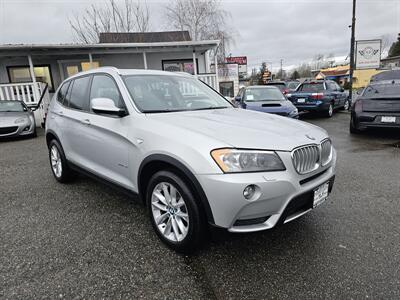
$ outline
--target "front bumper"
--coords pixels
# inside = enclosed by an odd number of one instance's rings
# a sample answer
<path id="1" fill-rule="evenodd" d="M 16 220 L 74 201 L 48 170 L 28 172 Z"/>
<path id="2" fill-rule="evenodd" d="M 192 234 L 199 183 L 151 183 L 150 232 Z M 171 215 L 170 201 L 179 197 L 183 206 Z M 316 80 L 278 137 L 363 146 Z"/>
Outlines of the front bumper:
<path id="1" fill-rule="evenodd" d="M 311 210 L 313 190 L 324 183 L 329 182 L 329 190 L 331 190 L 334 182 L 336 159 L 336 151 L 334 150 L 332 160 L 328 165 L 306 175 L 299 175 L 294 169 L 289 152 L 278 152 L 287 169 L 286 171 L 274 172 L 244 173 L 209 175 L 196 175 L 204 190 L 212 211 L 215 225 L 227 229 L 231 232 L 251 232 L 269 229 L 281 223 L 289 222 Z M 257 185 L 256 197 L 246 201 L 243 195 L 244 188 L 250 184 Z"/>
<path id="2" fill-rule="evenodd" d="M 34 133 L 35 129 L 35 123 L 30 121 L 29 118 L 26 122 L 18 124 L 1 124 L 0 127 L 0 138 L 10 137 L 14 137 L 31 135 Z"/>

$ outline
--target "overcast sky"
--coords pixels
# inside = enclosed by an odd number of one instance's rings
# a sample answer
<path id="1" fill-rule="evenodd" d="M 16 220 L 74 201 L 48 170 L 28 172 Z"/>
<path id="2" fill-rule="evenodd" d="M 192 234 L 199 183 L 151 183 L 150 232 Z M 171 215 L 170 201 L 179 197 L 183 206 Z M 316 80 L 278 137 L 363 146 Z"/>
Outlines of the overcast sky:
<path id="1" fill-rule="evenodd" d="M 348 26 L 351 22 L 351 0 L 257 0 L 249 1 L 227 0 L 222 2 L 223 7 L 232 15 L 229 21 L 237 34 L 236 43 L 230 51 L 234 57 L 244 55 L 248 57 L 249 67 L 258 66 L 263 61 L 271 61 L 274 67 L 278 66 L 281 58 L 286 67 L 297 65 L 304 61 L 308 61 L 316 54 L 320 53 L 326 55 L 332 53 L 336 56 L 347 56 L 349 51 L 350 30 Z M 74 41 L 67 18 L 93 3 L 102 4 L 105 0 L 0 0 L 0 44 L 9 43 L 66 43 Z M 393 41 L 400 31 L 400 0 L 357 0 L 357 11 L 356 39 L 375 39 L 387 34 Z M 169 29 L 163 19 L 163 8 L 168 1 L 160 1 L 148 0 L 151 16 L 151 26 L 153 30 Z"/>

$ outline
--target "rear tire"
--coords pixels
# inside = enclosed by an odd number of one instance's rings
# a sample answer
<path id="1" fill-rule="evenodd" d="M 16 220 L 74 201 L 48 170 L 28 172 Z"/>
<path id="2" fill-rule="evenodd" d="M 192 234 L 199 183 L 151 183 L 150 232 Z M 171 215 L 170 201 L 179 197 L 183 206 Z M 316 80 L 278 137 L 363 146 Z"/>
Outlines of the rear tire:
<path id="1" fill-rule="evenodd" d="M 191 253 L 198 249 L 205 240 L 206 224 L 203 212 L 200 206 L 195 199 L 191 190 L 184 180 L 174 173 L 169 171 L 159 171 L 151 177 L 147 188 L 146 197 L 146 201 L 152 225 L 158 236 L 167 246 L 176 251 L 182 253 Z"/>
<path id="2" fill-rule="evenodd" d="M 352 115 L 350 122 L 349 130 L 351 134 L 360 134 L 362 132 L 359 128 L 355 123 Z"/>
<path id="3" fill-rule="evenodd" d="M 330 118 L 333 116 L 333 105 L 334 104 L 330 103 L 328 108 L 324 113 L 325 117 Z"/>
<path id="4" fill-rule="evenodd" d="M 50 166 L 55 179 L 61 183 L 65 183 L 69 182 L 73 179 L 75 174 L 69 167 L 62 147 L 57 140 L 53 139 L 49 144 L 49 156 Z"/>

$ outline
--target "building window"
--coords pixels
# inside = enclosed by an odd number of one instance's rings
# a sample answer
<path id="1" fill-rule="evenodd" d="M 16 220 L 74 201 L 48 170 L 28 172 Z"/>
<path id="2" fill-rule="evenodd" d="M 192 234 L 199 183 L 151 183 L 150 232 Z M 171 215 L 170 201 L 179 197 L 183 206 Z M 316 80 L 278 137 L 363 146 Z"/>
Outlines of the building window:
<path id="1" fill-rule="evenodd" d="M 162 68 L 164 71 L 175 72 L 186 72 L 190 74 L 194 75 L 194 69 L 193 60 L 189 59 L 185 59 L 181 60 L 163 60 L 162 63 Z M 199 73 L 198 70 L 199 70 L 198 65 L 198 59 L 196 59 L 197 73 Z"/>
<path id="2" fill-rule="evenodd" d="M 232 81 L 228 81 L 230 82 L 220 82 L 219 85 L 219 89 L 221 94 L 226 97 L 234 97 L 234 82 Z"/>
<path id="3" fill-rule="evenodd" d="M 29 66 L 10 66 L 12 67 L 7 67 L 9 80 L 10 83 L 20 83 L 33 82 L 30 74 L 30 70 Z M 51 72 L 50 65 L 40 65 L 38 66 L 34 66 L 34 72 L 37 82 L 47 83 L 49 88 L 49 92 L 54 92 L 53 80 Z"/>
<path id="4" fill-rule="evenodd" d="M 67 65 L 66 66 L 66 72 L 67 77 L 69 77 L 78 73 L 82 71 L 86 71 L 91 69 L 98 68 L 100 67 L 100 63 L 97 61 L 93 61 L 92 63 L 88 62 L 81 62 L 71 63 Z"/>

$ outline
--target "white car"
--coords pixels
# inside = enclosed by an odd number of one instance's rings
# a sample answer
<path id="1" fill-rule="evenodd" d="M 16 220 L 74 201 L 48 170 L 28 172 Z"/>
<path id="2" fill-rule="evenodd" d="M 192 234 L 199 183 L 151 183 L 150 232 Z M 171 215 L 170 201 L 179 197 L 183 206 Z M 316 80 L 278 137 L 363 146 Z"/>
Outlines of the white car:
<path id="1" fill-rule="evenodd" d="M 70 77 L 60 86 L 51 102 L 46 123 L 46 135 L 52 172 L 58 181 L 65 182 L 73 178 L 73 171 L 82 171 L 112 183 L 130 192 L 138 194 L 147 205 L 153 226 L 161 240 L 177 251 L 188 252 L 197 248 L 204 239 L 209 224 L 235 232 L 251 232 L 268 229 L 290 221 L 308 212 L 325 200 L 332 188 L 335 174 L 336 153 L 325 130 L 303 122 L 278 116 L 235 108 L 222 96 L 192 76 L 159 71 L 139 70 L 120 70 L 113 68 L 99 68 Z"/>

